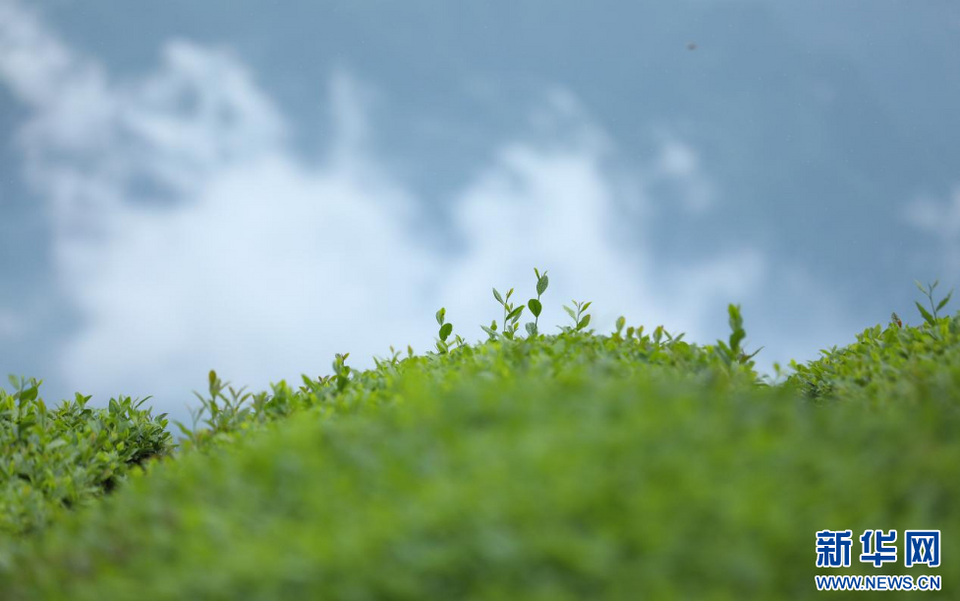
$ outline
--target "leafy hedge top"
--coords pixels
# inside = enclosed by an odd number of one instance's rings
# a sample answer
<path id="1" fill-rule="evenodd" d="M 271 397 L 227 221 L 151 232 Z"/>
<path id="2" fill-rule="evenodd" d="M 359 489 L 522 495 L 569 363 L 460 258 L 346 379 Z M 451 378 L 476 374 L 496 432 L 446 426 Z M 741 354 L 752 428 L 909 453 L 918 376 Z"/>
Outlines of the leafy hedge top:
<path id="1" fill-rule="evenodd" d="M 463 381 L 498 380 L 513 373 L 555 382 L 584 365 L 596 366 L 609 377 L 621 377 L 641 371 L 651 375 L 707 381 L 722 379 L 744 386 L 761 385 L 751 356 L 742 351 L 741 343 L 745 335 L 739 307 L 732 305 L 728 309 L 732 329 L 729 341 L 703 346 L 684 341 L 682 334 L 674 336 L 661 326 L 646 334 L 643 327 L 626 327 L 625 318 L 618 319 L 616 331 L 609 335 L 598 335 L 586 328 L 591 315 L 584 313 L 591 303 L 575 303 L 579 309 L 572 312 L 573 324 L 556 335 L 537 334 L 534 321 L 525 338 L 514 335 L 519 326 L 511 315 L 520 315 L 509 303 L 511 290 L 504 302 L 507 327 L 498 332 L 496 322 L 484 328 L 489 337 L 486 342 L 470 345 L 459 336 L 450 344 L 446 343 L 453 325 L 445 321 L 445 309 L 436 312 L 440 333 L 436 352 L 417 357 L 410 348 L 404 358 L 396 351 L 387 359 L 376 358 L 374 369 L 358 371 L 345 364 L 350 354 L 336 354 L 330 375 L 312 379 L 303 375 L 301 385 L 295 388 L 284 381 L 272 385 L 271 390 L 253 394 L 232 387 L 211 370 L 207 396 L 197 394 L 201 403 L 194 415 L 193 428 L 178 424 L 185 438 L 182 445 L 187 448 L 229 441 L 263 425 L 306 409 L 318 407 L 326 414 L 350 412 L 369 405 L 376 405 L 392 395 L 397 381 L 405 377 L 415 377 L 443 390 Z"/>
<path id="2" fill-rule="evenodd" d="M 359 406 L 379 403 L 402 374 L 413 372 L 440 387 L 450 387 L 455 381 L 500 377 L 509 372 L 528 372 L 545 379 L 554 379 L 582 364 L 600 364 L 611 374 L 647 370 L 704 378 L 725 377 L 751 383 L 757 379 L 751 359 L 740 348 L 745 334 L 738 306 L 729 308 L 731 335 L 729 341 L 702 347 L 683 341 L 683 335 L 673 336 L 661 326 L 646 335 L 643 327 L 627 327 L 622 317 L 612 336 L 594 336 L 589 328 L 591 303 L 573 301 L 573 307 L 564 307 L 573 321 L 554 337 L 537 332 L 542 298 L 550 283 L 547 273 L 536 270 L 536 296 L 525 305 L 514 306 L 512 288 L 505 295 L 494 289 L 493 296 L 502 309 L 502 320 L 483 327 L 488 336 L 488 344 L 469 345 L 459 334 L 452 338 L 453 325 L 447 321 L 445 308 L 436 312 L 439 328 L 436 352 L 416 357 L 410 348 L 405 358 L 395 351 L 389 359 L 376 359 L 376 369 L 357 371 L 346 365 L 348 354 L 336 355 L 331 375 L 314 379 L 305 376 L 297 389 L 282 381 L 257 395 L 232 387 L 211 370 L 207 396 L 198 395 L 201 402 L 190 427 L 179 423 L 184 450 L 232 441 L 279 419 L 316 406 L 326 413 L 353 411 Z M 164 414 L 153 418 L 150 411 L 139 409 L 147 399 L 135 401 L 127 397 L 111 399 L 106 410 L 86 407 L 90 397 L 79 396 L 50 411 L 39 395 L 39 381 L 12 380 L 14 391 L 10 394 L 0 390 L 0 544 L 3 537 L 42 529 L 65 509 L 81 504 L 113 488 L 132 469 L 148 459 L 168 455 L 173 447 Z M 534 320 L 526 325 L 527 338 L 518 336 L 520 318 L 528 309 Z"/>
<path id="3" fill-rule="evenodd" d="M 139 409 L 145 400 L 136 401 L 128 397 L 111 399 L 106 410 L 86 407 L 90 397 L 77 394 L 75 398 L 51 410 L 39 396 L 40 382 L 11 379 L 15 391 L 11 395 L 0 388 L 0 538 L 5 533 L 20 534 L 42 527 L 64 509 L 80 504 L 113 488 L 125 475 L 129 468 L 150 458 L 165 455 L 172 449 L 171 436 L 166 430 L 167 423 L 163 415 L 154 417 L 149 410 Z"/>
<path id="4" fill-rule="evenodd" d="M 960 317 L 960 313 L 952 317 L 942 317 L 938 314 L 950 300 L 950 294 L 937 303 L 932 296 L 937 283 L 924 287 L 917 283 L 918 287 L 929 297 L 930 311 L 916 303 L 924 322 L 918 327 L 905 325 L 895 312 L 886 328 L 876 325 L 858 334 L 856 342 L 844 347 L 821 351 L 822 358 L 804 365 L 792 361 L 791 365 L 795 372 L 788 381 L 800 387 L 809 398 L 824 400 L 829 399 L 866 402 L 872 404 L 912 404 L 932 396 L 934 392 L 960 387 Z"/>
<path id="5" fill-rule="evenodd" d="M 503 318 L 485 327 L 487 342 L 468 345 L 439 310 L 436 353 L 378 358 L 376 368 L 359 372 L 347 366 L 348 355 L 336 355 L 331 375 L 252 394 L 231 388 L 213 371 L 193 428 L 184 426 L 183 458 L 151 464 L 115 495 L 36 534 L 0 548 L 0 598 L 138 598 L 147 590 L 155 598 L 539 598 L 550 599 L 638 595 L 722 598 L 812 596 L 812 534 L 821 528 L 960 528 L 957 427 L 960 423 L 960 316 L 940 318 L 934 299 L 921 327 L 904 326 L 897 316 L 888 328 L 870 328 L 850 347 L 830 350 L 779 385 L 758 378 L 744 344 L 743 320 L 737 307 L 729 307 L 730 338 L 705 347 L 688 343 L 658 327 L 650 335 L 619 320 L 614 334 L 600 336 L 589 330 L 589 302 L 568 308 L 572 323 L 556 335 L 542 335 L 537 324 L 547 275 L 537 272 L 538 297 L 517 309 L 508 293 L 493 292 Z M 948 537 L 942 553 L 954 556 L 960 547 Z M 523 310 L 535 315 L 519 336 Z M 960 574 L 946 565 L 948 583 Z M 22 440 L 4 445 L 22 451 Z"/>
<path id="6" fill-rule="evenodd" d="M 960 529 L 958 412 L 941 409 L 960 405 L 960 386 L 924 393 L 958 363 L 944 364 L 926 380 L 903 379 L 920 405 L 892 404 L 874 407 L 834 396 L 828 408 L 794 393 L 796 388 L 759 385 L 748 366 L 722 360 L 717 350 L 674 342 L 567 332 L 522 340 L 499 340 L 443 354 L 384 362 L 373 371 L 335 375 L 293 390 L 281 383 L 260 410 L 216 412 L 238 416 L 239 426 L 194 439 L 202 451 L 152 465 L 145 477 L 134 478 L 115 495 L 25 542 L 0 563 L 0 597 L 10 599 L 151 599 L 456 598 L 495 599 L 670 598 L 814 598 L 814 532 L 824 528 Z M 279 406 L 305 408 L 270 426 L 257 418 L 278 398 Z M 960 577 L 956 563 L 945 562 L 936 572 L 950 583 Z M 942 556 L 960 554 L 957 537 L 944 537 Z M 262 430 L 255 436 L 236 436 L 244 427 Z M 886 566 L 881 573 L 899 573 L 903 568 Z"/>

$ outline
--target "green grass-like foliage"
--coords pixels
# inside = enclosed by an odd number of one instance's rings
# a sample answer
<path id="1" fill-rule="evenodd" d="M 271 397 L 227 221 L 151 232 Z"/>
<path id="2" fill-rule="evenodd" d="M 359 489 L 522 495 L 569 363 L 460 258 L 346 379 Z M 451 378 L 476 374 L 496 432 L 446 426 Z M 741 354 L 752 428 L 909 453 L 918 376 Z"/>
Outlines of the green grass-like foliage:
<path id="1" fill-rule="evenodd" d="M 940 402 L 937 397 L 943 389 L 960 389 L 960 317 L 942 317 L 938 314 L 950 300 L 950 293 L 937 304 L 933 296 L 937 283 L 925 287 L 917 283 L 918 288 L 928 297 L 931 310 L 926 310 L 920 303 L 916 304 L 924 320 L 921 327 L 905 326 L 895 312 L 886 328 L 877 325 L 858 333 L 856 342 L 845 347 L 821 351 L 822 358 L 806 365 L 791 363 L 795 372 L 789 380 L 801 387 L 807 396 L 816 399 L 858 400 L 872 404 L 913 404 L 928 398 L 933 402 Z M 955 411 L 955 406 L 943 410 Z"/>
<path id="2" fill-rule="evenodd" d="M 932 314 L 917 328 L 895 318 L 887 328 L 871 328 L 846 349 L 834 349 L 778 385 L 758 377 L 744 344 L 744 323 L 737 306 L 729 307 L 730 338 L 712 345 L 693 345 L 659 327 L 649 334 L 618 319 L 616 332 L 604 336 L 589 329 L 589 303 L 573 303 L 570 324 L 553 336 L 538 332 L 544 274 L 538 273 L 533 318 L 522 338 L 512 294 L 495 293 L 502 321 L 484 327 L 488 341 L 468 345 L 439 310 L 437 352 L 378 360 L 375 370 L 353 371 L 338 354 L 332 375 L 254 395 L 231 389 L 212 373 L 197 428 L 189 428 L 180 458 L 147 464 L 112 495 L 9 547 L 0 557 L 0 599 L 350 599 L 815 598 L 815 531 L 823 529 L 942 529 L 942 566 L 936 569 L 911 568 L 909 574 L 940 573 L 947 588 L 960 579 L 959 531 L 960 397 L 959 318 Z M 837 573 L 905 573 L 901 560 L 896 566 L 854 568 Z"/>
<path id="3" fill-rule="evenodd" d="M 111 399 L 106 410 L 86 407 L 90 398 L 77 394 L 73 401 L 66 401 L 51 410 L 39 395 L 39 381 L 10 378 L 15 391 L 11 395 L 0 388 L 0 546 L 7 536 L 27 533 L 42 528 L 66 509 L 82 504 L 112 488 L 125 477 L 130 468 L 152 458 L 167 454 L 173 448 L 164 416 L 152 417 L 150 410 L 139 409 L 145 400 L 137 401 L 127 397 Z"/>

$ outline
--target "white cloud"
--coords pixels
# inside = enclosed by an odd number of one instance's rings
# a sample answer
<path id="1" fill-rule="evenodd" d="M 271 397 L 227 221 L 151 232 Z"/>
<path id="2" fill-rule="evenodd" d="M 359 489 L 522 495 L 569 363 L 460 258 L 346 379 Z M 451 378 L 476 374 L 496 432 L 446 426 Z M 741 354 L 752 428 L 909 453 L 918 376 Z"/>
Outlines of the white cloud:
<path id="1" fill-rule="evenodd" d="M 932 233 L 945 241 L 955 240 L 960 237 L 960 186 L 954 186 L 950 196 L 946 201 L 941 202 L 928 198 L 921 198 L 908 205 L 905 214 L 907 221 L 919 229 Z"/>
<path id="2" fill-rule="evenodd" d="M 449 268 L 445 298 L 457 298 L 460 310 L 469 307 L 467 322 L 473 324 L 496 316 L 490 293 L 481 285 L 488 282 L 505 289 L 516 284 L 526 292 L 533 287 L 532 265 L 550 269 L 553 283 L 544 316 L 548 323 L 559 323 L 567 319 L 559 305 L 572 299 L 593 300 L 598 324 L 607 327 L 623 312 L 634 322 L 669 325 L 671 330 L 684 330 L 697 337 L 707 333 L 704 324 L 722 315 L 725 301 L 752 293 L 766 268 L 760 254 L 747 250 L 712 258 L 693 266 L 654 265 L 654 252 L 644 243 L 645 229 L 621 223 L 622 206 L 645 201 L 641 198 L 623 198 L 635 194 L 636 186 L 618 187 L 604 169 L 601 145 L 547 148 L 516 144 L 503 147 L 495 163 L 463 192 L 458 201 L 457 224 L 467 250 Z M 468 292 L 480 288 L 481 294 Z"/>
<path id="3" fill-rule="evenodd" d="M 18 334 L 21 330 L 19 320 L 13 312 L 4 309 L 0 306 L 0 341 L 4 338 L 11 338 Z"/>
<path id="4" fill-rule="evenodd" d="M 654 182 L 669 182 L 679 187 L 679 199 L 686 212 L 691 215 L 704 215 L 713 207 L 716 197 L 714 186 L 701 167 L 699 155 L 693 147 L 672 136 L 663 136 L 658 157 L 651 172 L 648 177 Z"/>
<path id="5" fill-rule="evenodd" d="M 907 205 L 904 212 L 904 219 L 912 226 L 935 237 L 940 247 L 939 251 L 947 269 L 953 271 L 960 267 L 960 185 L 953 188 L 949 197 L 945 200 L 941 201 L 926 197 L 916 199 Z"/>
<path id="6" fill-rule="evenodd" d="M 327 157 L 318 164 L 305 163 L 286 143 L 286 120 L 241 62 L 229 52 L 175 40 L 166 45 L 160 70 L 137 81 L 112 81 L 96 62 L 71 52 L 17 3 L 0 3 L 0 78 L 33 113 L 21 135 L 30 179 L 47 200 L 55 234 L 58 276 L 83 318 L 82 326 L 59 351 L 60 367 L 70 387 L 101 394 L 123 391 L 154 394 L 164 409 L 177 409 L 211 366 L 237 381 L 261 387 L 273 380 L 327 372 L 333 353 L 349 351 L 361 366 L 392 344 L 424 350 L 432 341 L 434 310 L 444 304 L 459 333 L 472 340 L 480 337 L 479 325 L 497 316 L 489 286 L 517 287 L 525 300 L 533 286 L 532 266 L 549 269 L 552 276 L 543 328 L 564 320 L 558 304 L 573 298 L 594 300 L 598 326 L 609 325 L 620 311 L 636 322 L 687 330 L 694 337 L 712 331 L 703 324 L 722 321 L 724 302 L 749 296 L 766 275 L 763 257 L 749 249 L 717 255 L 695 266 L 658 265 L 641 228 L 623 222 L 622 207 L 643 205 L 644 182 L 608 171 L 606 158 L 614 146 L 569 92 L 552 90 L 533 120 L 538 138 L 506 140 L 487 165 L 450 200 L 457 243 L 451 250 L 431 249 L 426 241 L 435 222 L 423 217 L 417 195 L 393 178 L 373 154 L 365 90 L 345 71 L 330 78 L 332 117 L 338 128 Z M 707 207 L 713 195 L 692 148 L 670 139 L 651 172 L 690 183 L 693 210 Z M 156 194 L 174 202 L 150 202 Z"/>

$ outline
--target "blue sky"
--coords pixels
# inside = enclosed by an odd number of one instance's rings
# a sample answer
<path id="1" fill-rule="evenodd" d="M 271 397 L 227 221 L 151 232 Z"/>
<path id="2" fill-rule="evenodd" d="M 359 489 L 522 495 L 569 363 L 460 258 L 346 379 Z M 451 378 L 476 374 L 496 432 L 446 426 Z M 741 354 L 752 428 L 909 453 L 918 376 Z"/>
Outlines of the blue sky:
<path id="1" fill-rule="evenodd" d="M 532 266 L 550 269 L 553 283 L 546 299 L 546 323 L 562 322 L 560 304 L 573 298 L 594 300 L 596 326 L 606 329 L 621 314 L 649 328 L 661 324 L 704 343 L 726 333 L 725 303 L 744 304 L 749 346 L 764 346 L 760 363 L 813 358 L 819 348 L 847 342 L 863 327 L 887 320 L 893 309 L 915 322 L 913 279 L 955 284 L 960 256 L 960 10 L 955 2 L 507 2 L 169 2 L 0 1 L 0 369 L 44 378 L 47 398 L 83 391 L 103 402 L 112 394 L 154 395 L 154 404 L 179 416 L 211 366 L 236 383 L 260 387 L 278 379 L 327 373 L 334 352 L 349 352 L 361 367 L 394 346 L 426 350 L 432 344 L 434 311 L 444 305 L 458 333 L 475 340 L 496 313 L 490 286 L 532 292 Z"/>

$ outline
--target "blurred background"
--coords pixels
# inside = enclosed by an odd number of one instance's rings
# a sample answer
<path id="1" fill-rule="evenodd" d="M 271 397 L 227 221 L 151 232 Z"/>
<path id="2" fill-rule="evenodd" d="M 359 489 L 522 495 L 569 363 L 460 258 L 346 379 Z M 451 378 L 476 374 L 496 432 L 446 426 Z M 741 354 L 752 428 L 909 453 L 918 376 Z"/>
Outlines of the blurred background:
<path id="1" fill-rule="evenodd" d="M 743 303 L 750 350 L 763 345 L 759 365 L 814 358 L 820 348 L 851 342 L 859 329 L 889 320 L 892 309 L 916 323 L 914 278 L 954 286 L 960 262 L 960 5 L 952 0 L 575 2 L 497 0 L 482 2 L 314 2 L 67 0 L 0 1 L 0 372 L 42 377 L 48 401 L 83 391 L 102 405 L 112 394 L 154 395 L 153 405 L 181 420 L 210 367 L 235 383 L 261 388 L 274 381 L 329 373 L 334 352 L 348 352 L 358 368 L 396 348 L 428 351 L 435 335 L 434 311 L 444 305 L 455 332 L 472 341 L 484 337 L 479 325 L 500 316 L 489 289 L 515 287 L 523 301 L 533 293 L 535 265 L 551 274 L 541 326 L 563 322 L 562 302 L 593 299 L 595 326 L 607 330 L 621 313 L 633 324 L 687 332 L 688 339 L 705 343 L 727 333 L 725 303 Z"/>

